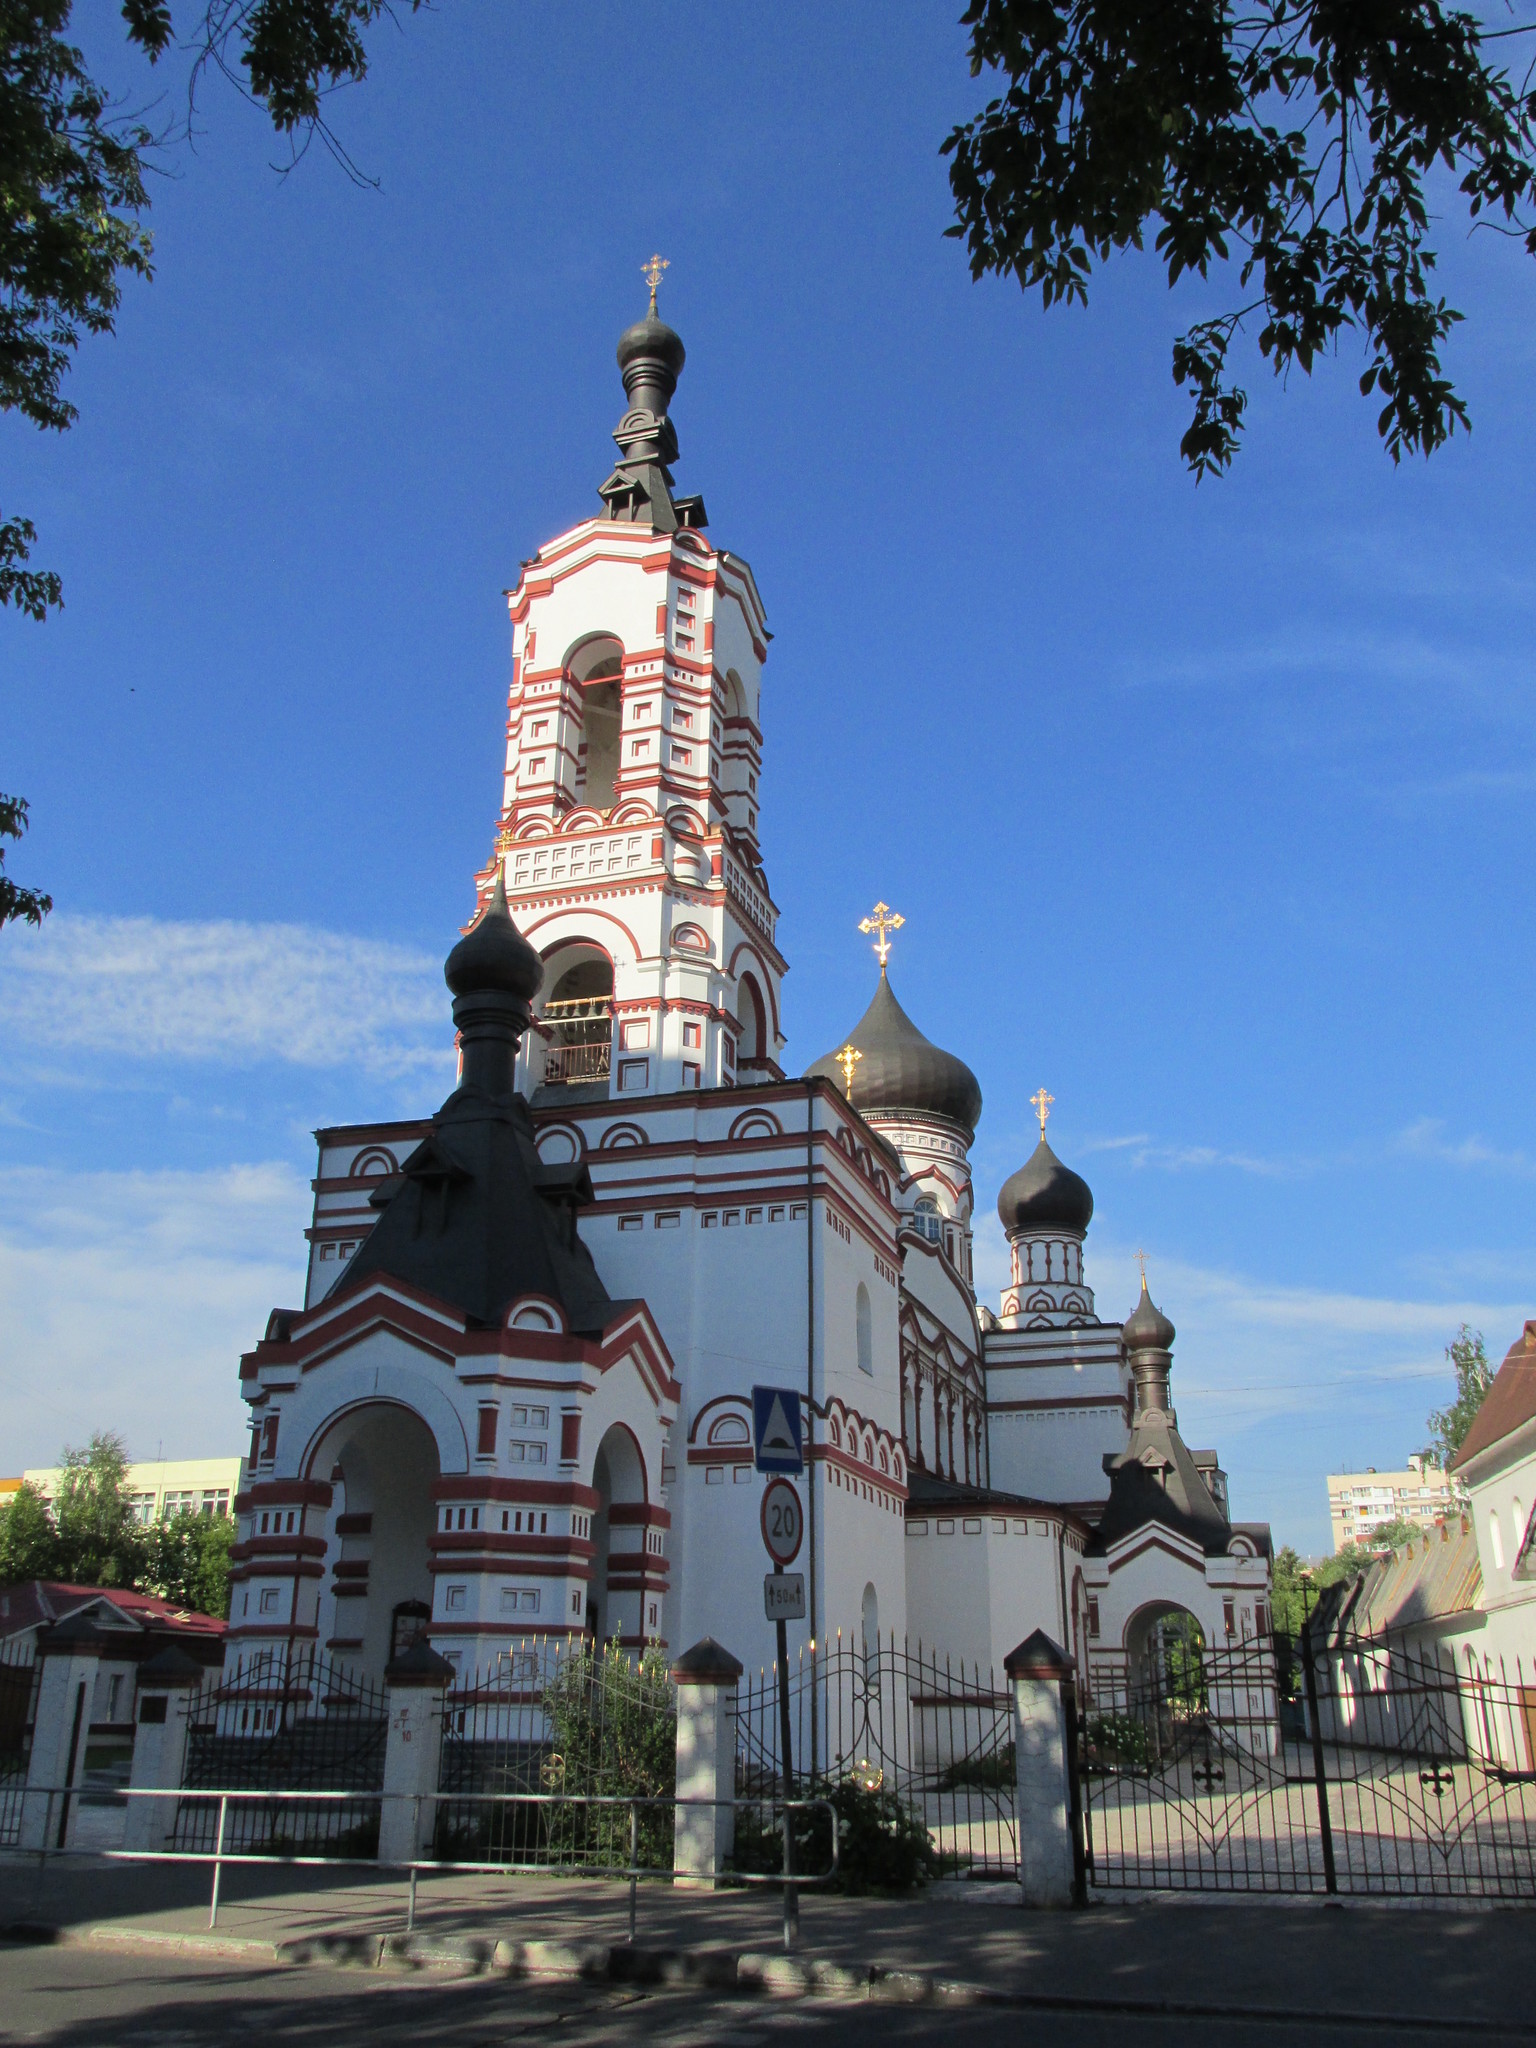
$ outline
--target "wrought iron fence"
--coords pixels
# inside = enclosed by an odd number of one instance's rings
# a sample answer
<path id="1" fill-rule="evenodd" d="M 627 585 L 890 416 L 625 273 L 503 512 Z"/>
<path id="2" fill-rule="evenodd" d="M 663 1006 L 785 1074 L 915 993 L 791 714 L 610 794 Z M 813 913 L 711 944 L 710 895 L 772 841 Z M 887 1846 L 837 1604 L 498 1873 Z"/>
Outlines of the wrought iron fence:
<path id="1" fill-rule="evenodd" d="M 927 1839 L 928 1868 L 978 1876 L 1011 1875 L 1017 1866 L 1012 1700 L 1006 1685 L 992 1670 L 889 1638 L 871 1646 L 839 1635 L 822 1651 L 801 1650 L 789 1677 L 790 1745 L 795 1784 L 807 1792 L 825 1792 L 838 1804 L 845 1830 L 859 1825 L 860 1793 L 878 1795 L 884 1811 L 869 1816 L 895 1843 L 914 1829 Z M 742 1681 L 737 1706 L 737 1793 L 770 1801 L 783 1782 L 778 1680 L 770 1668 Z M 739 1855 L 750 1851 L 750 1826 L 738 1819 Z"/>
<path id="2" fill-rule="evenodd" d="M 675 1787 L 676 1699 L 665 1652 L 649 1649 L 637 1663 L 617 1645 L 546 1637 L 517 1642 L 502 1653 L 494 1670 L 446 1693 L 435 1846 L 438 1857 L 569 1868 L 625 1866 L 633 1858 L 644 1868 L 672 1867 L 671 1811 L 656 1802 L 671 1798 Z M 631 1810 L 618 1802 L 629 1799 L 654 1802 L 636 1809 L 634 1843 Z"/>
<path id="3" fill-rule="evenodd" d="M 365 1857 L 376 1854 L 387 1730 L 385 1689 L 313 1651 L 263 1651 L 230 1674 L 213 1677 L 187 1699 L 189 1726 L 183 1798 L 177 1810 L 175 1847 L 206 1852 L 214 1847 L 219 1823 L 219 1800 L 192 1796 L 201 1788 L 248 1789 L 255 1793 L 325 1787 L 357 1792 L 356 1800 L 294 1803 L 267 1799 L 227 1803 L 225 1848 L 267 1853 L 328 1851 Z"/>
<path id="4" fill-rule="evenodd" d="M 1194 1666 L 1176 1670 L 1154 1653 L 1138 1672 L 1098 1685 L 1081 1721 L 1079 1759 L 1088 1876 L 1094 1886 L 1424 1897 L 1536 1898 L 1536 1691 L 1516 1677 L 1459 1673 L 1448 1656 L 1390 1641 L 1337 1633 L 1201 1650 Z"/>
<path id="5" fill-rule="evenodd" d="M 14 1846 L 19 1838 L 27 1762 L 27 1739 L 32 1720 L 39 1667 L 35 1661 L 31 1640 L 0 1645 L 0 1847 Z"/>

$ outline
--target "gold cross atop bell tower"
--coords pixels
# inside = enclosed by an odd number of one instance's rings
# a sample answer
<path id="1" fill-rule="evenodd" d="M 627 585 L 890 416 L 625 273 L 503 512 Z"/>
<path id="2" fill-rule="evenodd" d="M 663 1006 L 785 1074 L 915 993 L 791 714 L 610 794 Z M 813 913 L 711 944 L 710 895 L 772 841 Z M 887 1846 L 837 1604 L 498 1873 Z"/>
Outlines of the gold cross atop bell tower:
<path id="1" fill-rule="evenodd" d="M 1055 1099 L 1043 1086 L 1030 1099 L 1030 1106 L 1035 1109 L 1039 1122 L 1042 1141 L 1044 1140 L 1047 1121 Z"/>
<path id="2" fill-rule="evenodd" d="M 889 906 L 882 901 L 876 904 L 872 913 L 860 922 L 858 929 L 865 934 L 876 934 L 874 946 L 883 976 L 890 949 L 889 934 L 901 928 L 905 921 L 903 916 L 890 910 Z"/>
<path id="3" fill-rule="evenodd" d="M 658 317 L 657 296 L 661 276 L 665 269 L 670 267 L 669 261 L 654 253 L 642 267 L 642 273 L 648 281 L 650 296 L 648 317 L 654 319 Z"/>

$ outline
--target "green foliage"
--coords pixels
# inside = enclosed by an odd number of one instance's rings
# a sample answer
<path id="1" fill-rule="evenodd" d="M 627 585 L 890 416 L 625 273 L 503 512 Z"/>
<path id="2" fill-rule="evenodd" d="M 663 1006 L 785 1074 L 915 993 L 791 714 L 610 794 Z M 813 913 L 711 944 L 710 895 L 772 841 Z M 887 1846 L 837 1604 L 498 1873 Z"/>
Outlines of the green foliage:
<path id="1" fill-rule="evenodd" d="M 1432 1452 L 1436 1463 L 1446 1470 L 1453 1464 L 1495 1376 L 1486 1355 L 1482 1333 L 1472 1331 L 1464 1322 L 1444 1354 L 1452 1366 L 1457 1396 L 1448 1407 L 1433 1412 L 1427 1420 L 1433 1437 Z"/>
<path id="2" fill-rule="evenodd" d="M 1258 351 L 1281 378 L 1354 333 L 1368 354 L 1359 389 L 1385 399 L 1376 423 L 1394 462 L 1406 451 L 1434 452 L 1469 416 L 1441 368 L 1439 347 L 1462 316 L 1434 294 L 1425 177 L 1438 162 L 1456 181 L 1470 217 L 1488 216 L 1536 255 L 1536 230 L 1526 218 L 1536 190 L 1536 94 L 1487 59 L 1492 30 L 1436 0 L 1262 0 L 1238 10 L 1219 0 L 970 0 L 971 74 L 999 73 L 1002 93 L 946 139 L 958 237 L 966 238 L 973 276 L 1011 274 L 1050 304 L 1086 300 L 1090 271 L 1152 232 L 1171 287 L 1186 273 L 1227 272 L 1230 309 L 1197 321 L 1173 346 L 1173 377 L 1195 400 L 1180 450 L 1197 477 L 1226 470 L 1238 448 L 1247 397 L 1226 373 L 1230 344 L 1256 320 Z"/>
<path id="3" fill-rule="evenodd" d="M 565 1656 L 542 1699 L 552 1734 L 543 1790 L 585 1795 L 671 1797 L 675 1789 L 676 1723 L 667 1656 L 659 1644 L 648 1645 L 637 1666 L 616 1642 L 586 1646 Z M 629 1865 L 631 1840 L 629 1809 L 574 1805 L 548 1807 L 548 1847 L 561 1860 L 583 1860 L 599 1865 Z M 638 1863 L 647 1868 L 671 1868 L 673 1858 L 673 1818 L 667 1807 L 638 1808 Z"/>
<path id="4" fill-rule="evenodd" d="M 1127 1714 L 1111 1713 L 1087 1719 L 1085 1730 L 1088 1769 L 1146 1770 L 1151 1768 L 1152 1751 L 1149 1731 L 1140 1721 Z"/>
<path id="5" fill-rule="evenodd" d="M 0 0 L 0 415 L 11 410 L 41 429 L 62 432 L 74 423 L 78 409 L 63 396 L 62 381 L 83 335 L 112 333 L 125 276 L 151 277 L 152 238 L 140 219 L 148 209 L 145 160 L 157 140 L 142 123 L 112 119 L 106 90 L 89 75 L 81 50 L 68 40 L 74 0 Z M 192 92 L 203 69 L 212 64 L 267 110 L 277 131 L 296 139 L 318 134 L 348 171 L 357 174 L 321 118 L 322 100 L 331 89 L 367 76 L 362 30 L 394 9 L 390 0 L 204 0 L 201 23 L 190 38 Z M 0 515 L 0 602 L 40 622 L 63 603 L 60 575 L 31 565 L 37 530 L 29 517 Z M 128 41 L 157 62 L 175 40 L 169 0 L 121 0 Z M 52 906 L 49 896 L 11 884 L 0 873 L 0 928 L 19 916 L 37 925 Z M 0 798 L 0 836 L 19 837 L 27 812 L 23 799 Z"/>
<path id="6" fill-rule="evenodd" d="M 1288 1640 L 1298 1637 L 1317 1599 L 1317 1583 L 1314 1572 L 1304 1566 L 1294 1547 L 1286 1545 L 1275 1555 L 1272 1572 L 1271 1601 L 1272 1630 L 1276 1636 Z"/>
<path id="7" fill-rule="evenodd" d="M 802 1796 L 828 1800 L 834 1809 L 839 1842 L 838 1875 L 832 1888 L 848 1893 L 909 1890 L 937 1876 L 944 1866 L 920 1815 L 893 1791 L 871 1787 L 851 1777 L 832 1784 L 818 1783 Z M 738 1871 L 778 1874 L 783 1868 L 782 1824 L 765 1808 L 738 1808 L 732 1866 Z M 798 1812 L 793 1819 L 796 1870 L 810 1875 L 825 1872 L 831 1861 L 829 1818 L 823 1812 Z"/>
<path id="8" fill-rule="evenodd" d="M 19 885 L 4 873 L 5 847 L 0 843 L 0 927 L 15 919 L 23 919 L 37 927 L 52 907 L 52 896 Z M 19 841 L 27 827 L 28 805 L 25 799 L 0 795 L 0 842 L 7 838 Z M 0 593 L 3 589 L 6 541 L 5 530 L 0 527 Z"/>
<path id="9" fill-rule="evenodd" d="M 106 92 L 88 76 L 81 52 L 66 40 L 72 0 L 0 0 L 0 382 L 0 412 L 15 410 L 37 427 L 61 432 L 74 422 L 77 409 L 62 396 L 61 382 L 82 334 L 111 332 L 125 274 L 150 275 L 151 240 L 137 220 L 148 204 L 140 153 L 151 141 L 146 129 L 110 121 Z M 0 600 L 40 620 L 62 600 L 58 575 L 27 567 L 36 531 L 29 520 L 0 518 Z"/>
<path id="10" fill-rule="evenodd" d="M 36 1578 L 49 1579 L 61 1577 L 59 1541 L 45 1498 L 29 1481 L 23 1483 L 0 1516 L 0 1584 L 9 1585 Z"/>
<path id="11" fill-rule="evenodd" d="M 143 1533 L 137 1522 L 127 1487 L 128 1457 L 122 1438 L 114 1433 L 97 1432 L 83 1449 L 66 1447 L 53 1512 L 63 1575 L 74 1583 L 111 1588 L 126 1588 L 136 1586 L 143 1562 Z"/>
<path id="12" fill-rule="evenodd" d="M 229 1611 L 230 1552 L 237 1537 L 236 1519 L 231 1516 L 211 1516 L 185 1509 L 174 1517 L 160 1522 L 143 1531 L 140 1588 L 181 1606 L 219 1619 L 227 1619 Z"/>

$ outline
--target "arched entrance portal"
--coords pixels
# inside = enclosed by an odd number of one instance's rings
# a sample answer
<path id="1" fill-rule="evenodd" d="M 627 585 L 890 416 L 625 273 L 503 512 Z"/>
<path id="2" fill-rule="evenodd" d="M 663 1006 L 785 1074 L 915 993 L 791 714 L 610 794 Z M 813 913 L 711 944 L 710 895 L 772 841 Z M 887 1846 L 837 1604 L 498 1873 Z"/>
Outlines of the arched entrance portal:
<path id="1" fill-rule="evenodd" d="M 333 1581 L 322 1593 L 319 1612 L 321 1650 L 373 1678 L 380 1678 L 393 1653 L 419 1633 L 431 1611 L 432 1587 L 430 1540 L 435 1526 L 434 1486 L 441 1472 L 437 1446 L 429 1426 L 413 1411 L 396 1403 L 374 1402 L 343 1413 L 330 1424 L 312 1452 L 308 1468 L 312 1477 L 331 1480 L 333 1492 L 328 1549 Z"/>
<path id="2" fill-rule="evenodd" d="M 1203 1712 L 1208 1704 L 1208 1675 L 1205 1634 L 1195 1615 L 1171 1602 L 1156 1602 L 1139 1609 L 1126 1625 L 1125 1638 L 1128 1680 L 1133 1706 L 1138 1705 L 1147 1718 L 1156 1722 L 1166 1741 L 1175 1726 Z"/>
<path id="3" fill-rule="evenodd" d="M 644 1512 L 647 1497 L 644 1461 L 633 1434 L 621 1425 L 613 1425 L 602 1438 L 594 1463 L 593 1484 L 600 1501 L 591 1526 L 594 1549 L 586 1622 L 588 1635 L 603 1643 L 617 1637 L 631 1646 L 644 1642 L 642 1571 L 647 1533 Z"/>

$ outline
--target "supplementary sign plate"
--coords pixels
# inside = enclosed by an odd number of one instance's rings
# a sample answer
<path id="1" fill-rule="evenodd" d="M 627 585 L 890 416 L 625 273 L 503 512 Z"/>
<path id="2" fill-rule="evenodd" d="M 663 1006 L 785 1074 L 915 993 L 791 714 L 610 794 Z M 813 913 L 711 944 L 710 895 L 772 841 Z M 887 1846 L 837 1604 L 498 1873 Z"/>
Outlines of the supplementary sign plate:
<path id="1" fill-rule="evenodd" d="M 805 1579 L 803 1573 L 774 1572 L 765 1575 L 764 1584 L 765 1612 L 768 1619 L 775 1622 L 806 1619 Z"/>

